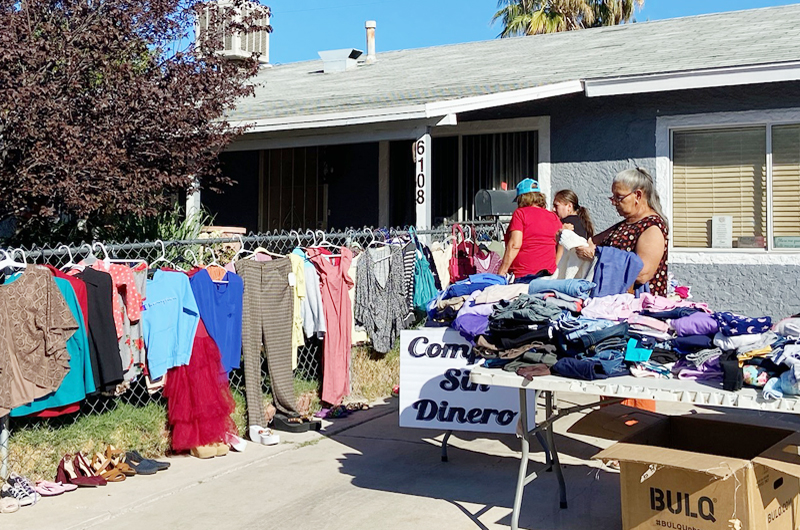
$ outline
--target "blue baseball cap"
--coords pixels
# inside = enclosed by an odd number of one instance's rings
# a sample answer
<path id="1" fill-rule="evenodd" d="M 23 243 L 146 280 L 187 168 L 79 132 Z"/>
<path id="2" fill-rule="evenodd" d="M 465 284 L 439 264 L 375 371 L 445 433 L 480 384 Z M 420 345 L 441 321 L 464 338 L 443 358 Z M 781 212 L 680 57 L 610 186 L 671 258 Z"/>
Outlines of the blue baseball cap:
<path id="1" fill-rule="evenodd" d="M 522 195 L 527 193 L 536 192 L 541 192 L 538 181 L 530 178 L 524 178 L 516 187 L 516 198 L 518 198 Z"/>

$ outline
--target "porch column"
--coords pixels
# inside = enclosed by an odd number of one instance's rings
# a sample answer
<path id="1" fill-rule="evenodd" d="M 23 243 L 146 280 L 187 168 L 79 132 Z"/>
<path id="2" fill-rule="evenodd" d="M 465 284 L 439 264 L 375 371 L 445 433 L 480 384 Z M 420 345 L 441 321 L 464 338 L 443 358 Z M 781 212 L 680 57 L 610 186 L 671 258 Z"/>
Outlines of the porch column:
<path id="1" fill-rule="evenodd" d="M 191 189 L 187 191 L 186 202 L 186 215 L 188 219 L 200 213 L 201 207 L 201 194 L 199 186 L 199 182 L 195 181 L 195 186 Z"/>
<path id="2" fill-rule="evenodd" d="M 428 229 L 432 227 L 431 197 L 431 170 L 432 166 L 431 161 L 432 146 L 431 142 L 430 127 L 426 127 L 418 137 L 414 147 L 415 173 L 415 189 L 414 196 L 416 207 L 416 219 L 415 224 L 418 229 Z"/>
<path id="3" fill-rule="evenodd" d="M 389 141 L 379 141 L 378 184 L 378 215 L 379 226 L 384 227 L 388 227 L 390 223 L 390 145 Z"/>

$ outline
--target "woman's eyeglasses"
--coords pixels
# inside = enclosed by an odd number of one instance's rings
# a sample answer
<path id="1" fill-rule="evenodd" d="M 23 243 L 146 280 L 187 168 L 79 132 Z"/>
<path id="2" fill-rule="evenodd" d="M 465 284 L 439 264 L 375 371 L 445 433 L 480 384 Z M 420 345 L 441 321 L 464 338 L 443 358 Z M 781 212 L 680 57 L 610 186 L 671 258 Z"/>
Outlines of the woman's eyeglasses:
<path id="1" fill-rule="evenodd" d="M 618 204 L 622 202 L 623 200 L 635 192 L 633 191 L 623 196 L 615 195 L 609 197 L 609 200 L 614 204 Z"/>

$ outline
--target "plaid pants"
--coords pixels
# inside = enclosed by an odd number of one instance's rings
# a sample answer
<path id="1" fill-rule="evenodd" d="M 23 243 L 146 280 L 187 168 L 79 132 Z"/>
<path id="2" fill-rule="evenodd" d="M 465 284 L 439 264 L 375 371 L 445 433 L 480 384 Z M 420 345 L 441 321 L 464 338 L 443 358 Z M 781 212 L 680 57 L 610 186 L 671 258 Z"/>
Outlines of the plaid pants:
<path id="1" fill-rule="evenodd" d="M 242 335 L 246 399 L 249 425 L 265 425 L 264 410 L 261 388 L 261 349 L 263 344 L 266 354 L 268 369 L 276 407 L 282 413 L 296 415 L 296 402 L 293 385 L 291 340 L 293 312 L 292 291 L 288 281 L 291 265 L 289 259 L 279 259 L 262 263 L 245 259 L 235 263 L 236 272 L 244 279 L 243 324 Z"/>

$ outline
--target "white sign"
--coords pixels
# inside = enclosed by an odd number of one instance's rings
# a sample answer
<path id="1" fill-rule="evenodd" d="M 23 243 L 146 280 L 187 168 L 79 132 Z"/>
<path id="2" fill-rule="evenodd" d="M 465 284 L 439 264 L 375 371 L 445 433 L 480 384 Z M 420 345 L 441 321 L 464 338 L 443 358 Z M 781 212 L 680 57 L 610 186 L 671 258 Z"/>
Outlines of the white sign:
<path id="1" fill-rule="evenodd" d="M 471 345 L 457 332 L 448 328 L 426 328 L 418 330 L 401 332 L 400 345 L 400 426 L 444 430 L 496 433 L 514 433 L 519 419 L 519 390 L 510 388 L 474 384 L 469 381 L 470 369 L 480 364 L 483 359 L 473 356 Z M 533 399 L 534 392 L 528 392 L 529 429 L 533 427 L 535 410 Z"/>
<path id="2" fill-rule="evenodd" d="M 712 248 L 732 248 L 733 231 L 732 222 L 732 216 L 713 216 L 711 222 Z"/>

